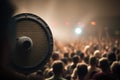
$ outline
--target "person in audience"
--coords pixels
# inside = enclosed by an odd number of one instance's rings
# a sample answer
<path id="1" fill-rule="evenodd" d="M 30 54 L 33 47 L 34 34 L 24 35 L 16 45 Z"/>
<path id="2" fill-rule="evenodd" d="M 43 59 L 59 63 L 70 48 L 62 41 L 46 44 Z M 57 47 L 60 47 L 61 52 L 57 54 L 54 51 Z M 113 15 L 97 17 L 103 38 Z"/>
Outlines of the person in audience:
<path id="1" fill-rule="evenodd" d="M 84 63 L 85 63 L 84 58 L 85 56 L 83 52 L 79 51 L 78 50 L 76 54 L 79 56 L 80 56 L 81 62 Z"/>
<path id="2" fill-rule="evenodd" d="M 77 80 L 87 80 L 85 78 L 88 72 L 87 65 L 84 63 L 79 63 L 76 68 L 76 74 L 75 75 L 77 76 Z"/>
<path id="3" fill-rule="evenodd" d="M 114 76 L 114 80 L 120 80 L 120 62 L 116 61 L 114 61 L 111 66 L 111 70 Z"/>
<path id="4" fill-rule="evenodd" d="M 53 62 L 52 67 L 54 75 L 52 77 L 45 79 L 48 80 L 65 80 L 67 79 L 63 78 L 64 68 L 64 63 L 62 62 L 63 61 L 57 60 Z"/>
<path id="5" fill-rule="evenodd" d="M 3 80 L 27 80 L 27 77 L 26 79 L 25 75 L 18 73 L 17 73 L 12 69 L 10 67 L 9 62 L 10 64 L 9 60 L 10 61 L 8 57 L 11 50 L 10 43 L 11 45 L 10 41 L 15 37 L 12 37 L 16 34 L 11 34 L 14 33 L 15 33 L 15 29 L 12 25 L 11 29 L 14 30 L 11 32 L 13 33 L 8 33 L 10 32 L 9 29 L 8 25 L 10 20 L 11 20 L 12 17 L 16 9 L 15 9 L 16 7 L 12 4 L 11 0 L 0 0 L 0 79 Z"/>
<path id="6" fill-rule="evenodd" d="M 73 63 L 68 67 L 69 69 L 71 75 L 74 69 L 75 69 L 77 65 L 80 61 L 80 57 L 78 55 L 74 55 L 72 59 Z"/>
<path id="7" fill-rule="evenodd" d="M 115 53 L 111 52 L 110 53 L 109 52 L 107 56 L 110 66 L 115 60 L 116 62 L 116 57 Z"/>
<path id="8" fill-rule="evenodd" d="M 113 75 L 110 70 L 110 66 L 107 58 L 101 58 L 99 61 L 99 65 L 102 71 L 95 74 L 93 77 L 94 80 L 114 80 L 113 77 Z"/>
<path id="9" fill-rule="evenodd" d="M 100 51 L 99 50 L 95 50 L 94 53 L 94 55 L 98 60 L 101 56 Z"/>
<path id="10" fill-rule="evenodd" d="M 94 56 L 92 56 L 91 58 L 90 56 L 89 63 L 90 66 L 88 66 L 88 70 L 87 79 L 92 79 L 93 75 L 96 73 L 100 72 L 102 70 L 96 66 L 98 66 L 98 61 L 96 57 Z"/>
<path id="11" fill-rule="evenodd" d="M 55 51 L 52 55 L 52 59 L 53 61 L 61 59 L 60 58 L 60 57 L 58 53 L 56 52 Z"/>

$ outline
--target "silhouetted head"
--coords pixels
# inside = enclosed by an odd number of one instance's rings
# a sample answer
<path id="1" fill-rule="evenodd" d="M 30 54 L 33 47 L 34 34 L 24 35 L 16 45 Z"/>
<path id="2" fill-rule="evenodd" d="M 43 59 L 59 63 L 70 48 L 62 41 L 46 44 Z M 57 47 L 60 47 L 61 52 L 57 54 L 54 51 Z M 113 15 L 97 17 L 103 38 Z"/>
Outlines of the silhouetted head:
<path id="1" fill-rule="evenodd" d="M 98 62 L 96 57 L 95 56 L 91 56 L 93 57 L 90 57 L 89 62 L 90 65 L 92 66 L 96 66 Z"/>
<path id="2" fill-rule="evenodd" d="M 52 60 L 55 61 L 55 60 L 59 60 L 59 54 L 56 52 L 52 54 Z"/>
<path id="3" fill-rule="evenodd" d="M 16 35 L 14 34 L 9 34 L 8 31 L 9 33 L 8 24 L 11 19 L 11 18 L 15 11 L 15 9 L 11 3 L 10 0 L 0 0 L 0 67 L 4 68 L 5 67 L 4 64 L 7 64 L 8 59 L 7 55 L 8 56 L 10 51 L 9 38 L 8 40 L 9 36 L 11 39 L 13 35 Z M 14 28 L 12 32 L 16 32 L 14 30 Z"/>
<path id="4" fill-rule="evenodd" d="M 55 61 L 54 61 L 52 65 L 53 71 L 53 72 L 55 75 L 59 75 L 63 74 L 64 68 L 64 63 L 61 61 L 57 60 Z"/>
<path id="5" fill-rule="evenodd" d="M 119 75 L 120 77 L 120 62 L 116 61 L 114 62 L 113 62 L 111 66 L 111 72 L 112 70 L 113 74 L 117 75 L 115 76 L 120 78 Z"/>
<path id="6" fill-rule="evenodd" d="M 78 55 L 74 55 L 72 59 L 74 64 L 76 64 L 80 61 L 80 57 Z"/>
<path id="7" fill-rule="evenodd" d="M 79 78 L 79 79 L 83 79 L 88 72 L 87 65 L 83 63 L 79 63 L 77 66 L 77 74 Z"/>
<path id="8" fill-rule="evenodd" d="M 109 72 L 110 70 L 110 68 L 109 63 L 107 58 L 101 58 L 99 61 L 99 65 L 101 68 L 103 72 Z"/>
<path id="9" fill-rule="evenodd" d="M 112 52 L 108 54 L 107 57 L 110 64 L 111 65 L 113 61 L 117 60 L 116 59 L 116 57 L 115 53 Z"/>

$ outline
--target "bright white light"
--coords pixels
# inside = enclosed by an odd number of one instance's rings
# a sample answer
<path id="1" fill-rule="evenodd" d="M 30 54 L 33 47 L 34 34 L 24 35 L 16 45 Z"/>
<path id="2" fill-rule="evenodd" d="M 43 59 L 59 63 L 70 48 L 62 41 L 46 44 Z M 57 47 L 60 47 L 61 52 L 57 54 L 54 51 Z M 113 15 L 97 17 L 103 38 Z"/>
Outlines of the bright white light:
<path id="1" fill-rule="evenodd" d="M 82 29 L 79 27 L 78 26 L 75 30 L 75 33 L 79 35 L 82 34 Z"/>

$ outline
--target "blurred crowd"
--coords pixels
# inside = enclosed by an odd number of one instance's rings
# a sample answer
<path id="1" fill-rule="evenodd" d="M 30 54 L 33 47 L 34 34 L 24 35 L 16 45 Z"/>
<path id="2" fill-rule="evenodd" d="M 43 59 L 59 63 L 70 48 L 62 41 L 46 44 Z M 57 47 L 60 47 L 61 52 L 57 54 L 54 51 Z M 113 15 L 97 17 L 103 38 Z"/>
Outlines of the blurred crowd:
<path id="1" fill-rule="evenodd" d="M 42 70 L 40 70 L 29 75 L 28 78 L 31 80 L 120 80 L 120 45 L 119 40 L 106 40 L 108 39 L 100 40 L 96 39 L 93 39 L 89 40 L 80 40 L 72 42 L 63 42 L 57 41 L 59 40 L 54 41 L 54 50 L 51 57 L 47 63 Z"/>

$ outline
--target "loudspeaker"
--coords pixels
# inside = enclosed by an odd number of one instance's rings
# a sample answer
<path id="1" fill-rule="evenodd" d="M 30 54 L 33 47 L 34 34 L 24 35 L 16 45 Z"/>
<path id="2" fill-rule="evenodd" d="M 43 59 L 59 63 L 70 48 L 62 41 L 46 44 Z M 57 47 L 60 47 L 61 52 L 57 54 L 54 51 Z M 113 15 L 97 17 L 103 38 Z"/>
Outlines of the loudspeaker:
<path id="1" fill-rule="evenodd" d="M 10 34 L 15 34 L 14 38 L 10 39 L 11 41 L 11 47 L 10 60 L 10 64 L 14 70 L 18 72 L 27 74 L 28 73 L 33 72 L 39 69 L 43 68 L 43 67 L 47 62 L 51 55 L 53 50 L 53 37 L 51 31 L 49 27 L 44 20 L 37 16 L 33 14 L 29 13 L 24 13 L 13 16 L 12 20 L 12 24 L 10 21 L 10 26 L 14 27 L 15 33 L 11 32 L 13 31 L 11 30 Z"/>

